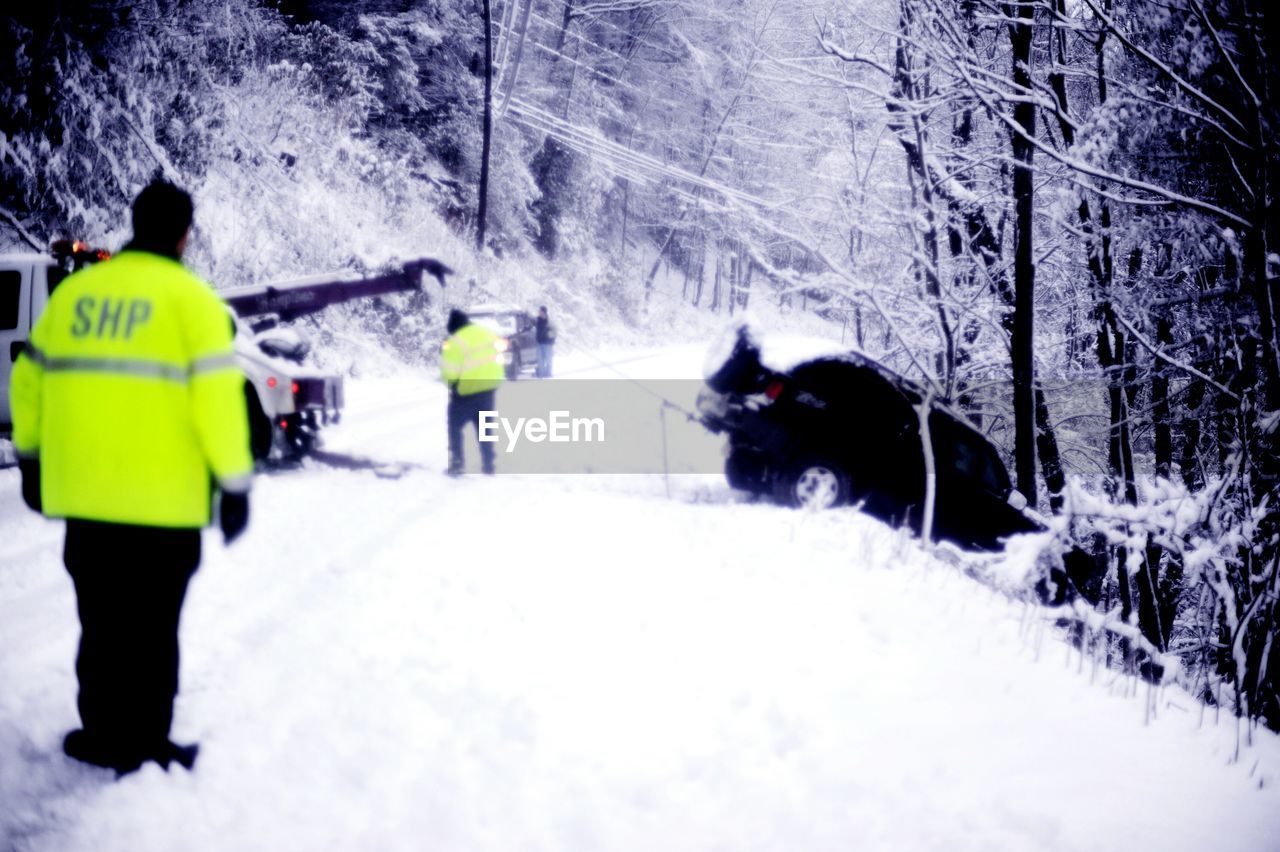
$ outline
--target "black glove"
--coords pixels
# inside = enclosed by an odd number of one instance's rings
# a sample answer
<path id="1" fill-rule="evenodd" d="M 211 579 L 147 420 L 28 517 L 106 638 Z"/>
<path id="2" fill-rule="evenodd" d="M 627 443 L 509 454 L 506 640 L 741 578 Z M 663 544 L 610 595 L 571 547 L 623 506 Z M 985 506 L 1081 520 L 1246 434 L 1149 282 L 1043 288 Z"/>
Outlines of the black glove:
<path id="1" fill-rule="evenodd" d="M 248 492 L 225 492 L 221 494 L 219 506 L 219 521 L 225 544 L 229 545 L 242 534 L 247 526 L 249 513 Z"/>
<path id="2" fill-rule="evenodd" d="M 18 465 L 21 477 L 21 489 L 24 502 L 33 512 L 42 512 L 42 508 L 40 462 L 38 458 L 19 458 Z"/>

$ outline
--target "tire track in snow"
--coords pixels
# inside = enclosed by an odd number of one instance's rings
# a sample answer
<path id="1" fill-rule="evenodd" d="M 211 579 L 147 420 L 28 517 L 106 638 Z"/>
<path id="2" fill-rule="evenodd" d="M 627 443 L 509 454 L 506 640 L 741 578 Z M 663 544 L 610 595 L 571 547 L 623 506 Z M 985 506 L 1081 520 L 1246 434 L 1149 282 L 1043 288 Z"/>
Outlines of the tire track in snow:
<path id="1" fill-rule="evenodd" d="M 270 670 L 307 657 L 296 650 L 285 653 L 279 648 L 316 634 L 333 640 L 331 625 L 319 624 L 329 612 L 350 608 L 361 590 L 362 572 L 375 563 L 377 555 L 398 542 L 397 531 L 410 524 L 432 504 L 434 495 L 395 502 L 391 511 L 373 515 L 379 522 L 365 526 L 339 549 L 317 562 L 304 558 L 255 596 L 246 611 L 246 600 L 235 593 L 246 586 L 244 574 L 270 570 L 264 566 L 241 567 L 220 580 L 218 595 L 201 603 L 201 623 L 213 612 L 238 611 L 234 626 L 194 623 L 191 629 L 202 634 L 217 629 L 216 650 L 201 657 L 184 692 L 196 697 L 204 693 L 227 694 L 233 681 L 268 682 Z M 324 524 L 326 530 L 341 526 L 343 519 L 334 517 Z M 392 487 L 420 479 L 409 475 L 387 486 Z M 256 703 L 275 700 L 269 689 Z M 320 644 L 320 640 L 308 639 L 306 644 Z M 196 592 L 207 595 L 212 592 L 207 588 Z M 330 473 L 325 480 L 339 478 Z"/>

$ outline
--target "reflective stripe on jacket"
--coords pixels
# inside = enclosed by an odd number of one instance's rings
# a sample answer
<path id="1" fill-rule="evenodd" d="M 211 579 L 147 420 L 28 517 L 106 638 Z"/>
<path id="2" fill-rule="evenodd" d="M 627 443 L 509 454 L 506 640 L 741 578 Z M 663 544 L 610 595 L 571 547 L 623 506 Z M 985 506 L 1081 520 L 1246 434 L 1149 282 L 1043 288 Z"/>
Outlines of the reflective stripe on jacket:
<path id="1" fill-rule="evenodd" d="M 500 356 L 499 339 L 493 332 L 477 324 L 468 324 L 449 337 L 443 344 L 440 363 L 442 379 L 461 395 L 468 395 L 494 389 L 499 386 L 504 376 L 504 366 Z"/>
<path id="2" fill-rule="evenodd" d="M 39 456 L 45 515 L 163 527 L 202 527 L 210 521 L 211 476 L 229 490 L 245 490 L 252 473 L 243 375 L 234 359 L 232 326 L 226 306 L 208 285 L 173 260 L 148 253 L 128 251 L 69 277 L 58 287 L 31 333 L 30 345 L 14 366 L 10 386 L 14 446 L 21 456 Z"/>

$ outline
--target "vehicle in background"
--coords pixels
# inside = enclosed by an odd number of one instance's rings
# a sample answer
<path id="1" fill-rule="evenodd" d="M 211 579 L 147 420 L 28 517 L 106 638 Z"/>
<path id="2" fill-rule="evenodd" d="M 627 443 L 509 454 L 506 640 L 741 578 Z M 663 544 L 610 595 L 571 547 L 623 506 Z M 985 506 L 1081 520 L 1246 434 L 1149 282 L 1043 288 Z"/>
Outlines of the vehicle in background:
<path id="1" fill-rule="evenodd" d="M 220 289 L 235 328 L 234 346 L 238 362 L 246 377 L 245 389 L 253 454 L 259 460 L 287 460 L 300 457 L 315 447 L 320 427 L 339 420 L 343 404 L 343 376 L 314 366 L 309 342 L 298 331 L 283 324 L 341 302 L 422 289 L 424 273 L 434 275 L 443 285 L 450 268 L 435 259 L 422 258 L 375 277 L 321 275 L 285 282 Z M 7 392 L 12 365 L 25 345 L 31 329 L 59 283 L 73 270 L 110 257 L 107 252 L 60 240 L 50 255 L 28 254 L 0 255 L 0 377 L 4 391 L 0 396 L 0 432 L 12 429 Z"/>
<path id="2" fill-rule="evenodd" d="M 12 367 L 26 344 L 32 327 L 58 285 L 72 272 L 91 263 L 106 259 L 110 254 L 77 241 L 60 240 L 53 243 L 49 255 L 33 252 L 0 254 L 0 435 L 12 431 L 8 392 Z"/>
<path id="3" fill-rule="evenodd" d="M 830 352 L 771 367 L 762 360 L 760 342 L 747 326 L 739 326 L 708 362 L 706 384 L 698 399 L 699 416 L 706 427 L 729 438 L 725 474 L 731 487 L 773 496 L 788 505 L 822 508 L 854 503 L 883 520 L 921 530 L 926 490 L 926 459 L 921 433 L 920 407 L 927 395 L 918 385 L 857 352 Z M 929 401 L 927 419 L 936 482 L 934 535 L 968 548 L 994 549 L 1010 535 L 1043 530 L 1041 523 L 1023 511 L 1027 501 L 1012 488 L 1008 473 L 994 445 L 942 401 Z"/>
<path id="4" fill-rule="evenodd" d="M 499 336 L 507 379 L 517 380 L 523 372 L 535 370 L 537 362 L 537 349 L 535 321 L 529 313 L 515 306 L 499 303 L 484 303 L 464 310 L 471 321 L 483 326 Z"/>

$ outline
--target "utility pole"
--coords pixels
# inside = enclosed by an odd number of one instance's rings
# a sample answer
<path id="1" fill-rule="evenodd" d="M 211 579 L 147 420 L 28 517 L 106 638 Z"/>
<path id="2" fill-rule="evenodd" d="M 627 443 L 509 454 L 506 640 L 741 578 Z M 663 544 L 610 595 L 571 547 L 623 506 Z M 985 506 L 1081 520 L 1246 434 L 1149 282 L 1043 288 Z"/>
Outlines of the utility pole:
<path id="1" fill-rule="evenodd" d="M 476 247 L 478 251 L 483 251 L 486 231 L 487 203 L 492 127 L 492 36 L 490 0 L 482 0 L 482 10 L 484 29 L 485 57 L 484 70 L 484 90 L 482 144 L 482 158 L 479 184 Z"/>

